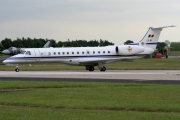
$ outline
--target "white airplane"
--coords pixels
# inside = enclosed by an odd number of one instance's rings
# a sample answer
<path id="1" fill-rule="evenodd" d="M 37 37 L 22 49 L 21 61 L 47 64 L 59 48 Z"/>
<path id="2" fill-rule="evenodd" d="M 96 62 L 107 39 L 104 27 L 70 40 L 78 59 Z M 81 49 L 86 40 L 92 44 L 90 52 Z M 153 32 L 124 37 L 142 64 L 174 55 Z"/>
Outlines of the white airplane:
<path id="1" fill-rule="evenodd" d="M 1 52 L 2 54 L 11 55 L 15 55 L 20 53 L 26 49 L 28 48 L 21 48 L 11 47 L 7 49 L 6 49 Z M 51 45 L 52 44 L 51 41 L 49 41 L 42 47 L 45 48 L 49 48 Z"/>
<path id="2" fill-rule="evenodd" d="M 99 47 L 82 47 L 62 48 L 36 48 L 26 49 L 20 54 L 10 57 L 3 61 L 4 64 L 18 64 L 25 63 L 29 64 L 36 63 L 62 63 L 66 64 L 82 66 L 86 66 L 86 70 L 93 71 L 95 66 L 98 66 L 99 70 L 102 71 L 106 71 L 106 67 L 104 67 L 104 64 L 109 63 L 115 62 L 123 60 L 129 60 L 141 58 L 147 55 L 149 55 L 153 53 L 156 48 L 160 34 L 163 28 L 171 27 L 175 27 L 173 26 L 165 26 L 161 27 L 150 27 L 148 31 L 143 38 L 138 44 L 124 45 L 111 46 Z M 19 73 L 19 68 L 18 67 L 14 70 Z"/>

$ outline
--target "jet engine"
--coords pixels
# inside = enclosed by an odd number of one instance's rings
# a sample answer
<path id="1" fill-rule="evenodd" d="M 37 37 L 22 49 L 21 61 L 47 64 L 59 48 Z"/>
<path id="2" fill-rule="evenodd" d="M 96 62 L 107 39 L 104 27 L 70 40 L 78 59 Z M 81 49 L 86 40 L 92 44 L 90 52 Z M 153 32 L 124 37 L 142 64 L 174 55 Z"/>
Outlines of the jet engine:
<path id="1" fill-rule="evenodd" d="M 145 48 L 140 46 L 134 45 L 119 45 L 121 46 L 116 46 L 115 49 L 116 53 L 120 55 L 129 55 L 138 54 L 142 52 L 144 52 Z"/>

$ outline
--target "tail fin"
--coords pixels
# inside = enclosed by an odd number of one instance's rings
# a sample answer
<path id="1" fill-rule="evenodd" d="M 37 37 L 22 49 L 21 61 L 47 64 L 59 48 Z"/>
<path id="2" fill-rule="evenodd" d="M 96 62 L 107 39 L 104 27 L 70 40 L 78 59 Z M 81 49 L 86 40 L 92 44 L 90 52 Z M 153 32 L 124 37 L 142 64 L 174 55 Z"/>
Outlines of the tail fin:
<path id="1" fill-rule="evenodd" d="M 51 47 L 52 43 L 53 42 L 49 41 L 43 46 L 43 48 L 47 48 Z"/>
<path id="2" fill-rule="evenodd" d="M 139 45 L 149 47 L 155 49 L 156 49 L 156 48 L 160 34 L 163 28 L 174 27 L 176 26 L 172 25 L 171 26 L 167 26 L 157 27 L 150 27 L 148 31 L 143 38 L 139 43 Z"/>

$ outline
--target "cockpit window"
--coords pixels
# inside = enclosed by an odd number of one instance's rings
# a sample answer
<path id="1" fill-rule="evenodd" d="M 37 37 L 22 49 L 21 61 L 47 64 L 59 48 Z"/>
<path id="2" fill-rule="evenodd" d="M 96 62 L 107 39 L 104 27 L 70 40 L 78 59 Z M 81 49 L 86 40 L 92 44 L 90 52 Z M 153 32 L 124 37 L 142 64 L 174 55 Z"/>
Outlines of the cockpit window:
<path id="1" fill-rule="evenodd" d="M 27 50 L 26 55 L 31 55 L 31 53 L 32 52 L 28 51 Z"/>
<path id="2" fill-rule="evenodd" d="M 23 54 L 27 51 L 21 51 L 20 55 L 21 54 Z"/>

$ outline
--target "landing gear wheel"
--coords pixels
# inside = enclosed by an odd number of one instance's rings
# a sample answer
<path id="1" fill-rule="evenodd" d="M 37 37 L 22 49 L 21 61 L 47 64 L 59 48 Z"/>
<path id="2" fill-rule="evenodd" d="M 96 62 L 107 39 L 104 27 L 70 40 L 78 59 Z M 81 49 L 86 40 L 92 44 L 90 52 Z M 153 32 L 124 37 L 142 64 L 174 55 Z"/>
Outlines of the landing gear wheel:
<path id="1" fill-rule="evenodd" d="M 16 68 L 15 71 L 18 72 L 21 70 L 18 68 Z"/>
<path id="2" fill-rule="evenodd" d="M 102 67 L 104 68 L 100 68 L 100 71 L 103 71 L 101 72 L 106 71 L 106 67 Z"/>
<path id="3" fill-rule="evenodd" d="M 94 67 L 93 66 L 89 66 L 89 71 L 94 71 Z"/>

